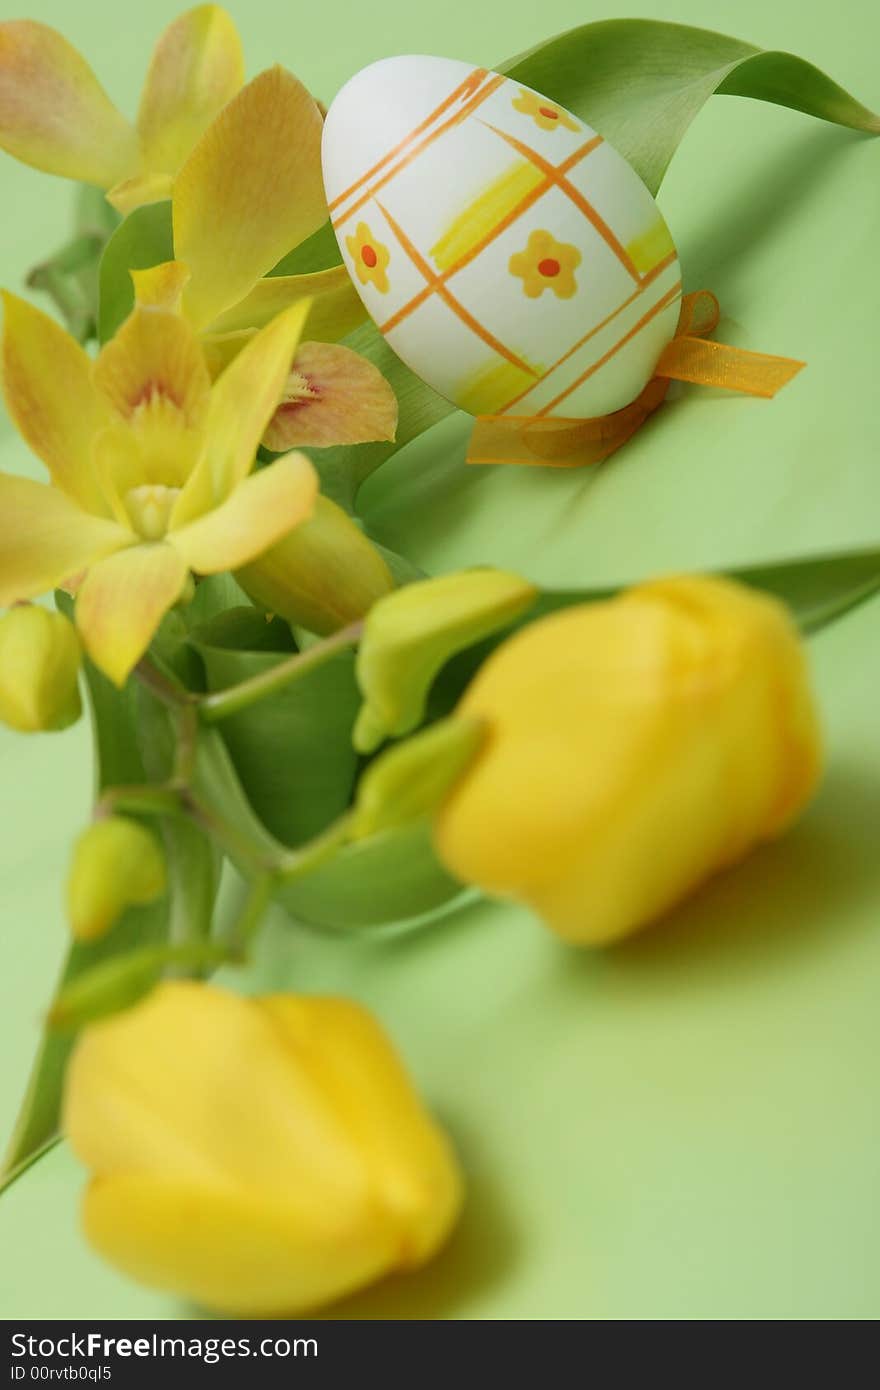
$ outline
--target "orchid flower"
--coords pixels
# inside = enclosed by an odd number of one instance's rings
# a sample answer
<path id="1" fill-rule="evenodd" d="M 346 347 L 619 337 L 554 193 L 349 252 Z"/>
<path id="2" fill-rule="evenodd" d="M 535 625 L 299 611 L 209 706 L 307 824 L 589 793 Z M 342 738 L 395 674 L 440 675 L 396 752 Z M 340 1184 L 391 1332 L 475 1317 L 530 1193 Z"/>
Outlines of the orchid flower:
<path id="1" fill-rule="evenodd" d="M 175 259 L 186 264 L 188 279 L 178 307 L 202 337 L 207 366 L 214 377 L 279 311 L 311 299 L 310 338 L 290 367 L 282 401 L 264 442 L 276 453 L 297 446 L 348 445 L 395 438 L 398 408 L 393 392 L 373 365 L 337 342 L 361 322 L 365 313 L 344 265 L 302 275 L 268 275 L 281 259 L 323 226 L 328 216 L 319 156 L 323 117 L 317 102 L 295 76 L 276 65 L 244 85 L 240 42 L 231 18 L 218 6 L 204 5 L 179 17 L 160 38 L 147 76 L 136 129 L 114 107 L 83 58 L 53 29 L 27 20 L 0 24 L 0 146 L 35 167 L 109 188 L 108 198 L 121 213 L 171 196 Z"/>
<path id="2" fill-rule="evenodd" d="M 0 23 L 0 146 L 23 162 L 43 171 L 108 189 L 108 199 L 121 213 L 170 196 L 173 177 L 218 113 L 243 84 L 244 68 L 240 39 L 230 16 L 219 6 L 204 3 L 173 20 L 158 40 L 148 69 L 135 125 L 115 107 L 83 56 L 54 28 L 28 19 Z"/>
<path id="3" fill-rule="evenodd" d="M 0 500 L 5 536 L 0 559 L 0 605 L 31 598 L 61 584 L 76 590 L 76 625 L 93 662 L 121 686 L 148 646 L 164 614 L 184 596 L 192 574 L 213 574 L 247 564 L 311 516 L 318 490 L 316 473 L 305 455 L 288 454 L 251 476 L 255 450 L 280 398 L 308 309 L 308 300 L 287 309 L 257 333 L 212 384 L 199 339 L 185 317 L 166 308 L 140 303 L 94 361 L 68 333 L 42 312 L 12 294 L 5 294 L 2 370 L 7 408 L 21 435 L 50 470 L 51 485 L 0 473 Z"/>
<path id="4" fill-rule="evenodd" d="M 293 75 L 277 65 L 252 80 L 231 100 L 192 153 L 175 180 L 171 199 L 174 260 L 140 273 L 138 294 L 180 312 L 201 336 L 209 371 L 216 376 L 279 311 L 310 299 L 309 337 L 291 363 L 283 398 L 263 442 L 275 452 L 303 446 L 349 445 L 395 438 L 398 406 L 393 391 L 374 365 L 337 341 L 360 323 L 365 313 L 344 264 L 305 275 L 269 275 L 281 258 L 324 225 L 327 215 L 320 160 L 322 117 L 316 102 Z"/>

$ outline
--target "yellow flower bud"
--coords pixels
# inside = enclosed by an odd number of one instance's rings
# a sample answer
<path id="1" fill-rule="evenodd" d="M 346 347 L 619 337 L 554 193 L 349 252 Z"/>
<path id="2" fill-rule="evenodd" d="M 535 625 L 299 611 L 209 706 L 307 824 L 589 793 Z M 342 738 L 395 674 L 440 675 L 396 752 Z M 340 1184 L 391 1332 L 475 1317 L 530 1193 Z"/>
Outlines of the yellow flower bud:
<path id="1" fill-rule="evenodd" d="M 311 517 L 234 574 L 238 582 L 256 603 L 294 624 L 325 636 L 365 616 L 375 601 L 394 587 L 393 577 L 379 551 L 341 507 L 319 493 Z"/>
<path id="2" fill-rule="evenodd" d="M 400 736 L 413 730 L 422 720 L 430 687 L 444 664 L 454 655 L 511 623 L 535 602 L 538 590 L 521 576 L 485 566 L 409 584 L 377 603 L 368 616 L 357 659 L 357 678 L 364 700 L 352 737 L 357 750 L 369 753 L 390 735 Z"/>
<path id="3" fill-rule="evenodd" d="M 468 689 L 457 713 L 485 721 L 487 740 L 442 806 L 435 828 L 437 851 L 455 877 L 528 904 L 559 934 L 574 942 L 593 945 L 609 943 L 655 920 L 718 870 L 737 861 L 758 842 L 777 835 L 803 807 L 816 786 L 822 764 L 819 730 L 799 638 L 785 610 L 776 600 L 724 579 L 692 577 L 645 583 L 614 599 L 564 610 L 526 628 L 494 653 Z"/>
<path id="4" fill-rule="evenodd" d="M 135 821 L 122 817 L 111 817 L 92 824 L 81 834 L 75 844 L 67 885 L 68 918 L 74 938 L 81 941 L 92 941 L 104 935 L 128 906 L 149 903 L 166 890 L 166 870 L 163 852 L 155 835 Z"/>
<path id="5" fill-rule="evenodd" d="M 86 1236 L 102 1255 L 132 1277 L 231 1314 L 285 1316 L 316 1308 L 390 1272 L 423 1264 L 447 1237 L 461 1203 L 461 1176 L 448 1142 L 423 1108 L 387 1038 L 368 1012 L 349 1000 L 286 995 L 246 999 L 206 984 L 167 981 L 133 1009 L 87 1028 L 71 1060 L 66 1087 L 63 1126 L 78 1156 L 92 1172 L 82 1208 Z"/>
<path id="6" fill-rule="evenodd" d="M 56 731 L 67 727 L 79 718 L 81 709 L 78 681 L 81 652 L 75 629 L 64 615 L 33 605 L 20 605 L 0 617 L 0 720 L 21 732 Z"/>

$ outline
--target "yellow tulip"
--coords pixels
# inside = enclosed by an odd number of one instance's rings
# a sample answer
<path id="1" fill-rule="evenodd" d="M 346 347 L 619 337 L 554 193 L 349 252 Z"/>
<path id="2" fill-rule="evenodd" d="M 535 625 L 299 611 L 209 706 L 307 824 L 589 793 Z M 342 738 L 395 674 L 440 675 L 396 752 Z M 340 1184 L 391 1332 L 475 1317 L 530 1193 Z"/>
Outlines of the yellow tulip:
<path id="1" fill-rule="evenodd" d="M 438 852 L 451 873 L 494 894 L 511 897 L 530 905 L 563 938 L 589 946 L 609 943 L 657 919 L 717 871 L 736 862 L 758 842 L 778 835 L 805 805 L 817 784 L 822 760 L 817 721 L 798 635 L 781 604 L 731 581 L 693 576 L 643 584 L 611 600 L 568 609 L 529 626 L 494 652 L 465 694 L 458 712 L 484 722 L 486 741 L 443 804 L 435 826 Z"/>
<path id="2" fill-rule="evenodd" d="M 0 720 L 20 732 L 57 731 L 67 727 L 78 719 L 81 712 L 78 679 L 81 655 L 79 642 L 74 628 L 62 614 L 35 605 L 19 605 L 0 618 Z"/>
<path id="3" fill-rule="evenodd" d="M 163 852 L 155 835 L 137 822 L 124 817 L 112 816 L 88 826 L 78 838 L 75 845 L 67 883 L 67 911 L 72 934 L 76 940 L 91 941 L 100 938 L 110 929 L 127 906 L 151 902 L 165 892 L 167 877 Z"/>
<path id="4" fill-rule="evenodd" d="M 0 23 L 0 146 L 23 162 L 46 172 L 108 188 L 110 201 L 124 211 L 169 196 L 173 177 L 213 120 L 242 85 L 244 74 L 240 39 L 229 15 L 217 5 L 201 4 L 170 23 L 156 45 L 144 85 L 136 125 L 132 125 L 112 103 L 85 60 L 57 31 L 30 19 Z"/>
<path id="5" fill-rule="evenodd" d="M 64 1130 L 91 1175 L 83 1203 L 86 1238 L 105 1258 L 134 1278 L 234 1315 L 295 1315 L 342 1296 L 394 1270 L 413 1268 L 430 1258 L 447 1236 L 461 1203 L 461 1177 L 449 1143 L 422 1107 L 394 1050 L 371 1015 L 349 1000 L 281 995 L 245 999 L 202 983 L 166 982 L 133 1009 L 87 1028 L 71 1060 L 65 1089 Z"/>
<path id="6" fill-rule="evenodd" d="M 0 473 L 0 501 L 5 535 L 0 554 L 0 605 L 31 598 L 64 583 L 77 588 L 76 623 L 91 658 L 119 686 L 148 646 L 165 612 L 179 600 L 193 573 L 206 575 L 246 564 L 311 514 L 317 492 L 317 476 L 305 456 L 290 453 L 249 477 L 259 440 L 280 398 L 308 307 L 307 302 L 288 309 L 258 333 L 212 385 L 197 336 L 183 317 L 164 308 L 138 306 L 94 361 L 52 320 L 16 296 L 4 294 L 3 386 L 9 413 L 25 440 L 50 470 L 52 486 Z"/>

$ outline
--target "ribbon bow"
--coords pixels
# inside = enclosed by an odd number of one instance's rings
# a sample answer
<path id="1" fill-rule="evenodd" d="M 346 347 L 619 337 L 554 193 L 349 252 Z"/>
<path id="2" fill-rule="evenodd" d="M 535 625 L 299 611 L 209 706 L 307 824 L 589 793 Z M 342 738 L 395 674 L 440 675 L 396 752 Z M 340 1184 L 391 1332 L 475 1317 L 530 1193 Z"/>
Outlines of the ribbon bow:
<path id="1" fill-rule="evenodd" d="M 662 353 L 650 381 L 635 401 L 610 415 L 586 419 L 500 415 L 478 416 L 467 451 L 468 464 L 521 464 L 565 468 L 599 463 L 619 449 L 663 402 L 672 379 L 708 386 L 720 387 L 770 399 L 806 365 L 794 359 L 769 355 L 705 340 L 718 324 L 721 309 L 715 295 L 706 290 L 684 295 L 676 333 Z"/>

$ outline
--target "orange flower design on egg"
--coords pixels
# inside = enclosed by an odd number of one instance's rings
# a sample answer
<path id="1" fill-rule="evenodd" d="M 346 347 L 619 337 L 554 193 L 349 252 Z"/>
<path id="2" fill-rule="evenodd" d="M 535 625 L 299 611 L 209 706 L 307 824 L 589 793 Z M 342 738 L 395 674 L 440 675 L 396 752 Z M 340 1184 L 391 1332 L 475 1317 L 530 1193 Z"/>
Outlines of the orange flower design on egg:
<path id="1" fill-rule="evenodd" d="M 564 109 L 535 93 L 522 89 L 519 96 L 513 99 L 512 104 L 516 110 L 531 117 L 539 128 L 548 131 L 562 126 L 572 131 L 578 131 L 581 127 Z"/>
<path id="2" fill-rule="evenodd" d="M 364 285 L 371 284 L 381 293 L 387 293 L 389 289 L 389 279 L 386 271 L 390 260 L 390 253 L 387 247 L 373 236 L 366 222 L 358 222 L 354 236 L 346 236 L 346 245 L 354 263 L 354 269 L 360 283 Z"/>
<path id="3" fill-rule="evenodd" d="M 549 289 L 560 299 L 570 299 L 578 289 L 574 273 L 582 259 L 580 251 L 572 245 L 559 242 L 547 230 L 535 230 L 530 236 L 524 250 L 511 256 L 509 263 L 509 272 L 522 280 L 524 294 L 530 298 L 537 298 Z"/>

